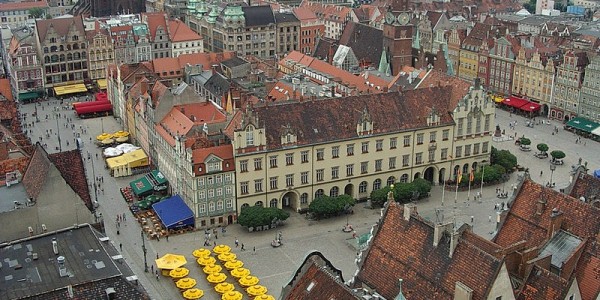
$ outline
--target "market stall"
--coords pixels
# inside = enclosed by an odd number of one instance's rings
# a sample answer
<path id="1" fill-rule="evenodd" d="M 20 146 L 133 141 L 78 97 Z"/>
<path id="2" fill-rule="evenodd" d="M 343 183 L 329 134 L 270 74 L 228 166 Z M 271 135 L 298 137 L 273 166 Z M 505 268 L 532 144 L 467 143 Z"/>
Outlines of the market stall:
<path id="1" fill-rule="evenodd" d="M 111 176 L 116 177 L 120 177 L 129 176 L 137 173 L 136 170 L 143 169 L 149 166 L 149 160 L 147 156 L 142 149 L 140 149 L 127 153 L 117 157 L 107 158 L 106 161 L 107 166 L 110 170 Z"/>
<path id="2" fill-rule="evenodd" d="M 183 200 L 179 194 L 172 197 L 161 201 L 152 205 L 152 207 L 159 219 L 167 230 L 178 230 L 186 228 L 193 228 L 195 223 L 194 219 L 194 215 L 192 211 Z"/>

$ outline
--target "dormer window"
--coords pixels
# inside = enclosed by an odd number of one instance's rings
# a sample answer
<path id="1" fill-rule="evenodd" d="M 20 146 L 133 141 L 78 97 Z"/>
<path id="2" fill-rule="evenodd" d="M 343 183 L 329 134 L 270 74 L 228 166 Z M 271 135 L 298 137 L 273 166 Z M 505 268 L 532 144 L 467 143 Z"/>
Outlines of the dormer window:
<path id="1" fill-rule="evenodd" d="M 364 135 L 372 134 L 373 130 L 373 123 L 370 115 L 367 108 L 365 108 L 361 114 L 359 121 L 358 119 L 357 129 L 357 133 L 359 136 Z"/>

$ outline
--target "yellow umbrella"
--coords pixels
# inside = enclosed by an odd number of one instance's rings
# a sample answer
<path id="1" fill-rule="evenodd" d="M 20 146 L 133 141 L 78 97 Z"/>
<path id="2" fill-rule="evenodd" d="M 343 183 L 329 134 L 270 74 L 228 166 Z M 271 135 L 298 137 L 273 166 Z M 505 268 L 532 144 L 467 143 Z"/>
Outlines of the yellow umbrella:
<path id="1" fill-rule="evenodd" d="M 203 268 L 203 272 L 207 274 L 210 274 L 217 273 L 221 272 L 222 268 L 220 265 L 216 265 L 212 264 L 213 265 L 207 265 Z"/>
<path id="2" fill-rule="evenodd" d="M 129 132 L 125 131 L 118 131 L 114 133 L 113 132 L 113 136 L 118 137 L 125 137 L 129 136 Z"/>
<path id="3" fill-rule="evenodd" d="M 231 260 L 233 261 L 229 261 L 225 262 L 225 267 L 230 270 L 243 267 L 244 263 L 242 261 L 236 260 Z"/>
<path id="4" fill-rule="evenodd" d="M 188 289 L 193 288 L 196 284 L 196 280 L 192 278 L 185 278 L 181 279 L 176 282 L 176 286 L 180 289 Z"/>
<path id="5" fill-rule="evenodd" d="M 249 270 L 245 268 L 238 268 L 231 270 L 231 272 L 230 272 L 233 277 L 239 278 L 244 277 L 250 275 L 250 270 Z"/>
<path id="6" fill-rule="evenodd" d="M 174 269 L 169 272 L 169 276 L 173 278 L 182 278 L 188 275 L 189 273 L 189 269 L 185 268 L 176 268 L 178 269 Z"/>
<path id="7" fill-rule="evenodd" d="M 104 139 L 112 138 L 112 135 L 108 133 L 103 133 L 99 135 L 95 138 L 99 141 L 106 140 Z"/>
<path id="8" fill-rule="evenodd" d="M 224 282 L 227 278 L 227 276 L 223 273 L 212 273 L 214 274 L 209 274 L 207 277 L 207 281 L 211 283 L 219 283 Z"/>
<path id="9" fill-rule="evenodd" d="M 120 143 L 123 143 L 128 141 L 129 137 L 118 137 L 117 139 L 116 137 L 116 141 Z"/>
<path id="10" fill-rule="evenodd" d="M 217 254 L 217 255 L 223 253 L 230 252 L 231 250 L 232 249 L 228 246 L 223 244 L 219 245 L 218 245 L 213 248 L 213 252 Z"/>
<path id="11" fill-rule="evenodd" d="M 187 262 L 184 256 L 180 255 L 171 254 L 167 254 L 162 257 L 156 260 L 155 259 L 156 265 L 159 269 L 165 269 L 170 270 L 178 268 L 186 264 Z"/>
<path id="12" fill-rule="evenodd" d="M 204 295 L 204 291 L 196 288 L 191 288 L 193 289 L 189 289 L 183 292 L 183 297 L 186 299 L 191 299 L 189 300 L 195 299 L 199 299 Z"/>
<path id="13" fill-rule="evenodd" d="M 267 294 L 263 295 L 257 296 L 253 299 L 256 300 L 275 300 L 275 297 L 271 295 L 266 295 Z"/>
<path id="14" fill-rule="evenodd" d="M 236 254 L 230 252 L 226 252 L 218 255 L 218 258 L 219 260 L 224 262 L 234 260 L 237 258 Z"/>
<path id="15" fill-rule="evenodd" d="M 221 298 L 223 300 L 239 300 L 243 299 L 243 294 L 237 291 L 230 291 L 228 292 L 223 294 Z"/>
<path id="16" fill-rule="evenodd" d="M 201 248 L 194 250 L 192 254 L 194 257 L 198 258 L 206 256 L 209 256 L 211 253 L 211 251 L 207 249 Z"/>
<path id="17" fill-rule="evenodd" d="M 254 276 L 249 275 L 244 277 L 243 277 L 238 280 L 239 284 L 244 287 L 249 287 L 255 285 L 259 283 L 259 279 L 258 278 Z"/>
<path id="18" fill-rule="evenodd" d="M 204 266 L 208 265 L 212 265 L 216 263 L 216 259 L 215 258 L 210 256 L 205 256 L 207 257 L 201 257 L 197 259 L 197 263 L 200 265 Z"/>
<path id="19" fill-rule="evenodd" d="M 108 138 L 103 140 L 102 139 L 101 143 L 106 145 L 111 144 L 115 142 L 112 138 Z"/>
<path id="20" fill-rule="evenodd" d="M 267 289 L 265 286 L 259 285 L 253 285 L 246 289 L 247 293 L 251 296 L 259 296 L 267 293 Z"/>
<path id="21" fill-rule="evenodd" d="M 230 291 L 233 291 L 235 288 L 233 284 L 227 282 L 223 282 L 218 284 L 214 286 L 215 291 L 221 294 L 223 294 Z"/>

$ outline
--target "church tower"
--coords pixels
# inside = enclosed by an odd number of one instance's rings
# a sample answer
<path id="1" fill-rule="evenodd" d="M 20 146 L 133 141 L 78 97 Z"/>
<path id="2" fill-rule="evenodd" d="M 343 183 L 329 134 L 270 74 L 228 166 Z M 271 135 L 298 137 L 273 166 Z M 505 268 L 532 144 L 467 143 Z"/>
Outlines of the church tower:
<path id="1" fill-rule="evenodd" d="M 397 75 L 404 65 L 412 66 L 412 45 L 413 33 L 412 14 L 409 0 L 392 0 L 391 6 L 389 6 L 385 15 L 385 21 L 383 27 L 383 48 L 381 61 L 388 63 L 391 75 Z"/>

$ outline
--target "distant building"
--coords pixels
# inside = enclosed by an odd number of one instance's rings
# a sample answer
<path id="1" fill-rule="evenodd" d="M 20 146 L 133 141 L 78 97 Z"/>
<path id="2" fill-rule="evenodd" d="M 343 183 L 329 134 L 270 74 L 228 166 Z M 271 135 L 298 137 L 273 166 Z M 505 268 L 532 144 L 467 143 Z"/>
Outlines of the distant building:
<path id="1" fill-rule="evenodd" d="M 186 24 L 179 20 L 175 19 L 176 20 L 169 20 L 168 27 L 169 25 L 169 31 L 172 49 L 171 50 L 172 52 L 171 57 L 176 57 L 182 54 L 203 53 L 203 48 L 202 37 L 190 29 Z"/>
<path id="2" fill-rule="evenodd" d="M 530 99 L 542 105 L 541 114 L 546 117 L 549 113 L 549 109 L 551 102 L 552 90 L 554 85 L 555 67 L 553 58 L 543 56 L 537 49 L 532 53 L 521 47 L 516 58 L 515 63 L 512 87 L 512 93 L 516 94 L 525 95 Z"/>
<path id="3" fill-rule="evenodd" d="M 4 2 L 0 3 L 0 21 L 3 25 L 5 24 L 15 28 L 19 26 L 28 25 L 33 25 L 35 21 L 33 16 L 29 13 L 33 10 L 40 9 L 42 14 L 39 18 L 45 18 L 46 13 L 49 8 L 48 2 L 45 0 L 35 1 L 11 2 Z"/>
<path id="4" fill-rule="evenodd" d="M 294 14 L 290 13 L 274 12 L 275 21 L 276 25 L 276 32 L 277 48 L 276 53 L 279 55 L 284 55 L 292 51 L 299 50 L 301 27 L 301 22 L 296 18 Z"/>
<path id="5" fill-rule="evenodd" d="M 299 51 L 304 54 L 311 55 L 315 49 L 317 41 L 317 38 L 324 34 L 325 26 L 323 21 L 318 18 L 312 11 L 306 8 L 302 7 L 292 9 L 296 17 L 300 22 L 300 30 Z"/>
<path id="6" fill-rule="evenodd" d="M 113 64 L 115 61 L 114 49 L 111 41 L 112 41 L 109 31 L 104 28 L 101 28 L 99 23 L 95 22 L 93 29 L 86 31 L 86 35 L 88 43 L 88 61 L 89 77 L 102 89 L 106 89 L 106 69 L 109 64 Z"/>
<path id="7" fill-rule="evenodd" d="M 564 55 L 562 63 L 556 69 L 556 75 L 552 103 L 549 117 L 553 119 L 563 120 L 567 121 L 576 116 L 579 112 L 578 104 L 579 104 L 581 86 L 583 81 L 585 68 L 588 64 L 588 58 L 586 52 L 577 52 L 570 50 Z"/>
<path id="8" fill-rule="evenodd" d="M 16 99 L 22 103 L 26 103 L 44 95 L 44 86 L 43 67 L 37 51 L 37 43 L 34 30 L 27 26 L 23 26 L 13 31 L 13 36 L 8 46 L 7 57 L 8 55 L 7 67 L 8 71 L 11 75 L 10 77 L 13 93 Z"/>
<path id="9" fill-rule="evenodd" d="M 587 118 L 596 122 L 600 122 L 600 56 L 594 56 L 591 60 L 590 64 L 585 69 L 585 77 L 581 89 L 579 104 L 579 115 L 583 117 Z"/>
<path id="10" fill-rule="evenodd" d="M 147 13 L 141 14 L 142 22 L 148 25 L 149 33 L 149 38 L 152 56 L 152 59 L 172 57 L 172 42 L 170 39 L 170 30 L 167 15 L 161 12 L 156 13 Z"/>

